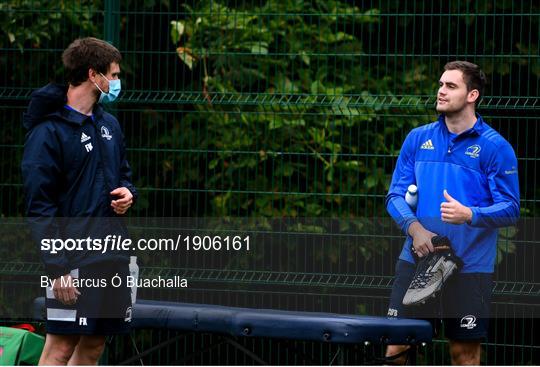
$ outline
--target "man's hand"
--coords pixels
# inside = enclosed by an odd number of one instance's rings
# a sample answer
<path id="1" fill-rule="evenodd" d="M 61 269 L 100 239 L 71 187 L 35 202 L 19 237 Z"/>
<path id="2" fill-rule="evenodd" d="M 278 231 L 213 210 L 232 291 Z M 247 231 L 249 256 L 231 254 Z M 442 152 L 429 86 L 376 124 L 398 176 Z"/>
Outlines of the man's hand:
<path id="1" fill-rule="evenodd" d="M 454 224 L 461 224 L 472 221 L 472 213 L 471 209 L 463 205 L 457 200 L 450 196 L 446 190 L 442 191 L 446 200 L 446 202 L 441 203 L 441 217 L 442 221 Z"/>
<path id="2" fill-rule="evenodd" d="M 121 214 L 119 215 L 125 214 L 133 202 L 133 196 L 131 192 L 125 187 L 120 187 L 110 192 L 110 194 L 119 198 L 111 201 L 111 206 L 116 214 Z"/>
<path id="3" fill-rule="evenodd" d="M 78 296 L 82 294 L 72 284 L 72 278 L 70 274 L 67 274 L 57 278 L 54 282 L 53 291 L 54 296 L 57 300 L 66 305 L 72 305 L 76 303 Z"/>
<path id="4" fill-rule="evenodd" d="M 420 258 L 429 254 L 429 253 L 434 251 L 434 248 L 430 240 L 437 234 L 425 229 L 419 222 L 413 222 L 409 227 L 408 231 L 409 235 L 413 238 L 413 250 Z"/>

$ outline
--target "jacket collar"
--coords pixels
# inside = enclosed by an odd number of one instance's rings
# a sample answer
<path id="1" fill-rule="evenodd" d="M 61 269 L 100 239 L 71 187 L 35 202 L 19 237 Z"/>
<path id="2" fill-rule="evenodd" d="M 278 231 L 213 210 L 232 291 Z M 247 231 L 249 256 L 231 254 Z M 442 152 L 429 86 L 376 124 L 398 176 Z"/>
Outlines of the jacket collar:
<path id="1" fill-rule="evenodd" d="M 60 117 L 64 120 L 70 123 L 76 124 L 80 126 L 89 118 L 92 118 L 77 111 L 70 107 L 64 106 L 63 108 L 56 112 L 54 114 Z M 92 117 L 93 121 L 97 121 L 101 119 L 103 115 L 103 108 L 97 103 L 94 107 Z"/>
<path id="2" fill-rule="evenodd" d="M 485 125 L 486 125 L 481 115 L 475 112 L 477 119 L 475 123 L 471 129 L 467 130 L 460 134 L 460 135 L 465 134 L 474 134 L 481 135 L 483 131 L 484 131 L 486 127 Z M 441 126 L 444 126 L 445 132 L 449 132 L 448 128 L 445 121 L 445 115 L 441 113 L 438 117 L 438 121 L 440 122 Z"/>

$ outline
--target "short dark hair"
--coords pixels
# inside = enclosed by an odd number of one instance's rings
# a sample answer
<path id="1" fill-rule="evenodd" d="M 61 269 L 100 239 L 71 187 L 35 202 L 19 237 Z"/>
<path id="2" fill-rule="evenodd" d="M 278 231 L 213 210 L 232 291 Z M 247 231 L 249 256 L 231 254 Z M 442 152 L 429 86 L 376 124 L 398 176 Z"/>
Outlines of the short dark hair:
<path id="1" fill-rule="evenodd" d="M 477 104 L 483 95 L 486 82 L 486 77 L 484 73 L 479 66 L 473 63 L 466 61 L 461 61 L 456 61 L 448 62 L 444 67 L 444 71 L 451 70 L 459 70 L 463 73 L 463 77 L 465 82 L 467 86 L 467 90 L 470 91 L 476 88 L 479 92 L 479 97 L 476 101 Z"/>
<path id="2" fill-rule="evenodd" d="M 120 63 L 122 59 L 120 52 L 112 45 L 102 40 L 92 37 L 75 39 L 64 51 L 62 55 L 62 60 L 64 65 L 66 81 L 72 85 L 77 86 L 84 82 L 88 79 L 88 70 L 92 69 L 103 74 L 107 73 L 112 62 Z"/>

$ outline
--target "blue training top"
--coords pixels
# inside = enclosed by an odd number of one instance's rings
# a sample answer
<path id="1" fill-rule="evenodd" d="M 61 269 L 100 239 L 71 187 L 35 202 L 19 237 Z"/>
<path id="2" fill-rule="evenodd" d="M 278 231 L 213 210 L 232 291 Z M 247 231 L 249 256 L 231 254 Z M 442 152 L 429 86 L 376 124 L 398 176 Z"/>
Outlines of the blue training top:
<path id="1" fill-rule="evenodd" d="M 440 235 L 448 236 L 456 253 L 465 262 L 462 272 L 469 273 L 473 272 L 492 273 L 494 269 L 498 228 L 513 225 L 518 219 L 520 210 L 517 160 L 511 145 L 498 133 L 482 120 L 480 115 L 472 128 L 458 135 L 451 134 L 446 125 L 444 115 L 440 115 L 438 121 L 413 129 L 407 136 L 401 150 L 386 199 L 386 209 L 407 236 L 400 259 L 414 263 L 411 251 L 412 239 L 407 233 L 409 225 L 417 220 L 427 229 Z M 457 225 L 443 222 L 441 218 L 440 205 L 446 201 L 443 194 L 444 189 L 454 198 L 472 210 L 472 220 L 470 224 Z M 410 183 L 418 186 L 418 200 L 416 213 L 406 204 L 404 197 Z"/>

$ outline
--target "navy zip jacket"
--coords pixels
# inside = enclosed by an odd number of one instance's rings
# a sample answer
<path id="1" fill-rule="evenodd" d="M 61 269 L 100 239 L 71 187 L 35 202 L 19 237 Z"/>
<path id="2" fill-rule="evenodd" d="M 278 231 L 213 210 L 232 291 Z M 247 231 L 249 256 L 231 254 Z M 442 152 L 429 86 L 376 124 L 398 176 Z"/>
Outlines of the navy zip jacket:
<path id="1" fill-rule="evenodd" d="M 33 92 L 28 109 L 23 118 L 24 127 L 28 130 L 22 163 L 22 172 L 26 203 L 26 214 L 29 220 L 33 237 L 41 248 L 41 239 L 92 238 L 103 238 L 107 235 L 127 235 L 125 227 L 116 215 L 110 205 L 112 198 L 110 192 L 119 187 L 127 187 L 136 199 L 137 192 L 131 181 L 131 170 L 125 156 L 124 138 L 118 121 L 98 104 L 94 108 L 92 116 L 86 116 L 66 106 L 66 86 L 51 84 Z M 93 251 L 86 248 L 82 250 L 63 250 L 54 254 L 49 251 L 40 250 L 47 275 L 53 279 L 69 273 L 71 269 L 106 260 L 119 260 L 128 262 L 130 254 L 119 251 Z"/>

